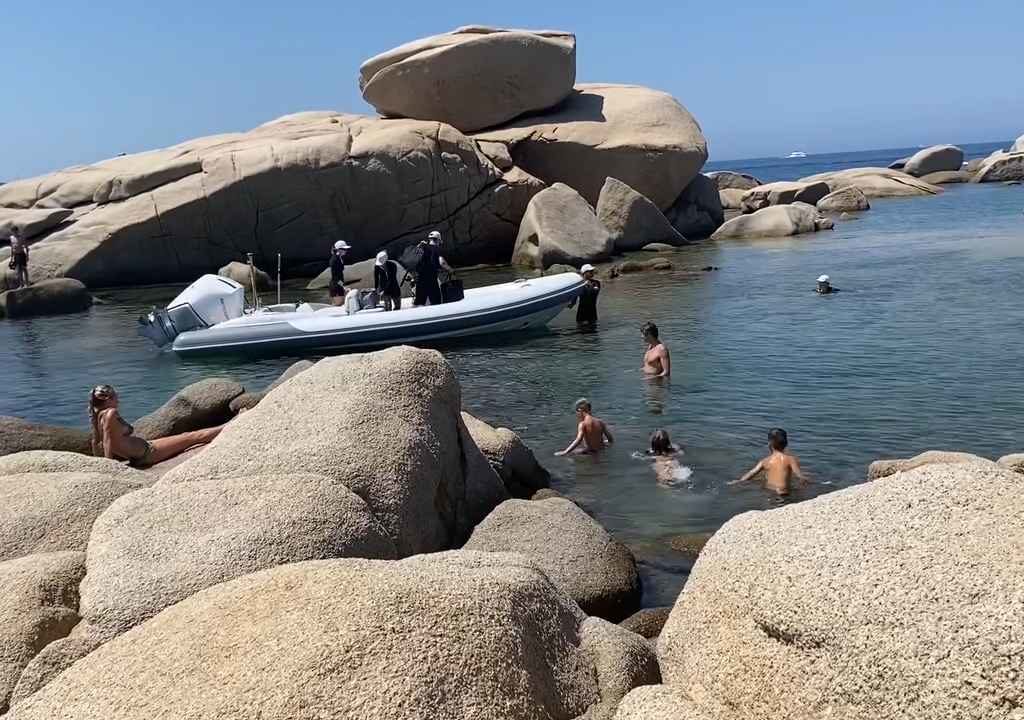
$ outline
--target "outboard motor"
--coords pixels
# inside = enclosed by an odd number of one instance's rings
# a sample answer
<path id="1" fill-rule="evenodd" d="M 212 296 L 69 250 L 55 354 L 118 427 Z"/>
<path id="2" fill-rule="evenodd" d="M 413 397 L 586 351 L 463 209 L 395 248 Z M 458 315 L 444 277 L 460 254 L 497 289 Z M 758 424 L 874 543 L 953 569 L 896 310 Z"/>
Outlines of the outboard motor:
<path id="1" fill-rule="evenodd" d="M 148 338 L 161 348 L 173 342 L 176 337 L 184 332 L 206 328 L 228 320 L 240 317 L 244 314 L 245 291 L 242 285 L 230 279 L 210 274 L 201 277 L 182 292 L 164 309 L 155 309 L 139 319 L 139 335 Z"/>

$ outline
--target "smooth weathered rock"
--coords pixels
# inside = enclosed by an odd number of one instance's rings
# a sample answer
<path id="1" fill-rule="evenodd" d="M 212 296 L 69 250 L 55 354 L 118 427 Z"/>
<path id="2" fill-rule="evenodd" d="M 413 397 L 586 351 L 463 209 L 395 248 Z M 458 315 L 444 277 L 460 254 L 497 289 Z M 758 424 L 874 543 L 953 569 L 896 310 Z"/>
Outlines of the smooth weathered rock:
<path id="1" fill-rule="evenodd" d="M 761 180 L 749 174 L 730 171 L 713 171 L 705 174 L 714 182 L 716 188 L 720 191 L 729 189 L 748 190 L 764 184 Z"/>
<path id="2" fill-rule="evenodd" d="M 461 420 L 461 393 L 454 371 L 438 352 L 397 346 L 386 351 L 324 359 L 270 392 L 257 406 L 237 417 L 201 454 L 167 473 L 159 484 L 263 475 L 312 474 L 343 484 L 366 502 L 401 556 L 450 548 L 465 539 L 479 520 L 508 496 L 503 485 L 467 432 Z"/>
<path id="3" fill-rule="evenodd" d="M 588 617 L 581 626 L 581 646 L 595 669 L 599 693 L 599 703 L 592 707 L 586 717 L 595 720 L 610 720 L 623 697 L 634 688 L 660 684 L 662 679 L 654 650 L 643 638 L 623 628 L 596 617 Z"/>
<path id="4" fill-rule="evenodd" d="M 817 202 L 817 209 L 826 212 L 849 212 L 864 211 L 870 209 L 870 204 L 867 197 L 861 189 L 855 186 L 851 186 L 828 193 Z"/>
<path id="5" fill-rule="evenodd" d="M 393 559 L 398 552 L 364 501 L 342 484 L 312 475 L 283 475 L 163 484 L 133 493 L 110 506 L 95 523 L 88 546 L 86 578 L 81 587 L 81 615 L 91 625 L 109 634 L 119 634 L 203 589 L 252 572 L 292 562 L 347 557 Z"/>
<path id="6" fill-rule="evenodd" d="M 1016 453 L 1000 457 L 996 462 L 996 464 L 1011 471 L 1024 474 L 1024 453 Z"/>
<path id="7" fill-rule="evenodd" d="M 0 456 L 35 450 L 50 450 L 71 452 L 86 455 L 91 455 L 91 437 L 89 432 L 71 428 L 42 424 L 7 416 L 0 416 Z"/>
<path id="8" fill-rule="evenodd" d="M 372 287 L 374 278 L 373 269 L 375 265 L 375 258 L 346 265 L 344 273 L 344 280 L 346 287 L 350 285 L 357 287 Z M 325 261 L 323 270 L 305 286 L 307 290 L 319 290 L 328 288 L 331 276 L 329 264 Z M 403 278 L 404 274 L 398 280 Z"/>
<path id="9" fill-rule="evenodd" d="M 643 272 L 672 270 L 673 266 L 672 262 L 665 258 L 656 258 L 651 260 L 641 261 L 629 260 L 615 265 L 608 269 L 607 277 L 616 277 L 623 274 L 630 274 Z"/>
<path id="10" fill-rule="evenodd" d="M 301 717 L 403 720 L 413 717 L 519 720 L 577 718 L 628 686 L 624 679 L 642 676 L 641 648 L 609 642 L 611 632 L 602 632 L 540 571 L 521 557 L 486 553 L 455 552 L 420 556 L 401 561 L 335 560 L 296 563 L 248 575 L 204 590 L 88 655 L 15 708 L 9 720 L 97 720 L 148 720 L 155 717 L 237 718 L 241 716 L 277 720 Z"/>
<path id="11" fill-rule="evenodd" d="M 872 462 L 868 467 L 867 476 L 868 481 L 891 476 L 899 472 L 908 471 L 928 464 L 956 465 L 960 464 L 977 465 L 983 468 L 992 468 L 997 465 L 990 460 L 968 453 L 949 451 L 932 450 L 926 451 L 908 459 L 885 459 Z"/>
<path id="12" fill-rule="evenodd" d="M 921 150 L 908 158 L 902 170 L 907 174 L 917 177 L 922 177 L 931 173 L 946 171 L 959 171 L 963 164 L 964 154 L 961 148 L 951 145 L 935 145 Z"/>
<path id="13" fill-rule="evenodd" d="M 713 181 L 703 174 L 698 174 L 690 183 L 666 212 L 666 216 L 674 228 L 687 239 L 708 238 L 724 221 L 724 212 L 719 192 L 716 188 Z"/>
<path id="14" fill-rule="evenodd" d="M 726 222 L 712 236 L 712 240 L 742 238 L 781 237 L 813 232 L 831 227 L 831 222 L 821 217 L 815 208 L 805 203 L 786 204 L 767 207 L 750 214 L 741 215 Z"/>
<path id="15" fill-rule="evenodd" d="M 666 210 L 699 172 L 707 158 L 707 145 L 698 123 L 680 103 L 665 93 L 638 86 L 603 84 L 579 84 L 574 93 L 552 111 L 522 119 L 501 127 L 474 134 L 476 140 L 505 143 L 515 165 L 547 184 L 564 183 L 575 189 L 592 205 L 597 203 L 602 186 L 608 177 L 615 177 L 652 201 L 659 209 Z"/>
<path id="16" fill-rule="evenodd" d="M 558 104 L 572 92 L 576 71 L 576 43 L 574 34 L 557 31 L 508 30 L 483 27 L 463 27 L 447 33 L 414 41 L 367 60 L 360 69 L 360 86 L 364 99 L 385 116 L 440 121 L 466 132 L 494 126 L 530 112 L 540 111 Z"/>
<path id="17" fill-rule="evenodd" d="M 936 195 L 942 193 L 942 188 L 928 183 L 900 171 L 881 168 L 870 168 L 870 167 L 823 173 L 803 178 L 799 182 L 825 182 L 832 191 L 852 186 L 858 187 L 870 199 L 886 197 L 903 197 Z"/>
<path id="18" fill-rule="evenodd" d="M 609 232 L 616 251 L 624 252 L 639 249 L 653 242 L 660 242 L 672 245 L 681 245 L 687 242 L 686 238 L 673 227 L 662 212 L 648 199 L 626 184 L 612 177 L 608 177 L 602 188 L 596 208 L 596 215 L 599 221 Z"/>
<path id="19" fill-rule="evenodd" d="M 462 419 L 473 440 L 502 480 L 507 491 L 513 498 L 528 499 L 539 490 L 550 486 L 550 474 L 537 460 L 535 456 L 516 433 L 506 428 L 496 428 L 478 419 L 466 412 L 462 412 Z"/>
<path id="20" fill-rule="evenodd" d="M 973 173 L 962 170 L 955 170 L 953 171 L 941 171 L 931 173 L 921 176 L 921 180 L 933 185 L 954 184 L 971 182 L 973 178 Z"/>
<path id="21" fill-rule="evenodd" d="M 47 644 L 68 634 L 78 621 L 77 606 L 78 602 L 77 587 L 84 573 L 84 556 L 76 551 L 32 555 L 0 563 L 0 715 L 7 710 L 10 697 L 23 669 Z"/>
<path id="22" fill-rule="evenodd" d="M 663 243 L 650 243 L 640 248 L 640 250 L 646 252 L 660 253 L 673 252 L 678 248 L 675 246 Z"/>
<path id="23" fill-rule="evenodd" d="M 1012 153 L 1007 153 L 986 159 L 972 181 L 979 183 L 1017 181 L 1024 180 L 1024 151 Z"/>
<path id="24" fill-rule="evenodd" d="M 444 233 L 446 258 L 453 263 L 508 262 L 518 223 L 530 198 L 543 185 L 523 172 L 502 172 L 478 150 L 475 143 L 450 125 L 416 120 L 391 120 L 336 113 L 301 113 L 270 122 L 248 132 L 194 139 L 166 150 L 114 159 L 120 164 L 156 168 L 168 156 L 197 158 L 202 170 L 122 200 L 94 207 L 83 205 L 73 222 L 33 245 L 31 265 L 34 280 L 61 275 L 77 279 L 92 287 L 190 280 L 256 249 L 256 263 L 276 267 L 276 255 L 281 252 L 287 267 L 326 260 L 332 242 L 344 237 L 353 245 L 350 262 L 372 257 L 383 247 L 395 256 L 422 237 L 427 227 Z M 86 183 L 71 195 L 91 198 L 98 182 L 114 172 L 103 164 L 0 186 L 0 207 L 37 207 L 54 199 L 53 187 L 71 190 L 74 183 Z M 0 290 L 10 281 L 0 279 Z"/>
<path id="25" fill-rule="evenodd" d="M 242 410 L 247 410 L 255 406 L 271 391 L 296 375 L 314 366 L 314 362 L 307 360 L 300 360 L 288 367 L 281 375 L 262 391 L 256 392 L 246 392 L 233 399 L 229 404 L 229 408 L 232 414 L 236 414 Z"/>
<path id="26" fill-rule="evenodd" d="M 69 278 L 42 279 L 30 285 L 0 293 L 0 318 L 6 317 L 12 319 L 80 312 L 89 308 L 93 303 L 93 298 L 83 283 Z"/>
<path id="27" fill-rule="evenodd" d="M 531 200 L 521 223 L 512 258 L 513 264 L 544 269 L 554 264 L 565 264 L 578 267 L 585 263 L 598 262 L 609 258 L 614 249 L 613 241 L 608 231 L 599 221 L 593 209 L 581 195 L 572 188 L 562 183 L 557 183 L 538 194 Z"/>
<path id="28" fill-rule="evenodd" d="M 235 381 L 221 378 L 209 378 L 192 384 L 178 392 L 160 408 L 134 422 L 135 434 L 149 440 L 220 425 L 228 421 L 234 414 L 231 409 L 231 402 L 245 392 L 244 387 Z"/>
<path id="29" fill-rule="evenodd" d="M 640 583 L 632 553 L 623 545 L 615 540 L 594 520 L 569 500 L 553 498 L 545 500 L 510 500 L 500 505 L 477 526 L 463 548 L 490 552 L 515 552 L 529 557 L 588 614 L 616 622 L 627 617 L 638 609 L 640 597 Z"/>
<path id="30" fill-rule="evenodd" d="M 730 520 L 712 538 L 694 568 L 659 639 L 659 659 L 667 688 L 694 699 L 701 708 L 727 704 L 728 714 L 708 713 L 716 719 L 807 718 L 1012 718 L 1021 690 L 1019 680 L 1024 659 L 1017 630 L 1024 624 L 1020 587 L 1024 546 L 1024 482 L 1018 474 L 973 464 L 949 465 L 934 464 L 772 511 L 745 513 Z"/>
<path id="31" fill-rule="evenodd" d="M 52 472 L 0 476 L 0 562 L 35 553 L 84 550 L 94 521 L 109 505 L 122 495 L 142 487 L 143 483 L 133 481 L 131 476 L 114 477 L 96 473 L 78 472 Z"/>
<path id="32" fill-rule="evenodd" d="M 109 476 L 117 476 L 122 479 L 143 482 L 144 475 L 125 463 L 111 459 L 84 455 L 76 452 L 45 450 L 29 450 L 0 456 L 0 477 L 28 473 L 62 473 L 69 472 L 102 474 Z"/>
<path id="33" fill-rule="evenodd" d="M 79 621 L 68 635 L 55 640 L 46 645 L 24 668 L 10 696 L 10 703 L 12 707 L 37 692 L 61 673 L 111 638 L 99 633 L 85 622 Z M 77 589 L 74 601 L 77 608 Z"/>
<path id="34" fill-rule="evenodd" d="M 642 609 L 620 622 L 620 626 L 646 639 L 654 639 L 659 635 L 672 609 L 671 605 L 666 607 L 648 608 Z"/>
<path id="35" fill-rule="evenodd" d="M 747 191 L 741 200 L 740 209 L 746 213 L 751 213 L 766 207 L 801 202 L 813 205 L 830 193 L 830 187 L 824 182 L 798 182 L 780 181 L 756 187 Z"/>
<path id="36" fill-rule="evenodd" d="M 228 278 L 243 285 L 247 292 L 251 292 L 252 284 L 249 264 L 237 261 L 233 261 L 219 269 L 217 275 Z M 268 273 L 254 266 L 253 273 L 256 284 L 256 289 L 258 292 L 270 290 L 274 285 Z"/>
<path id="37" fill-rule="evenodd" d="M 743 197 L 748 190 L 735 188 L 727 188 L 719 191 L 719 198 L 723 209 L 736 210 L 740 210 Z"/>
<path id="38" fill-rule="evenodd" d="M 0 236 L 5 242 L 11 233 L 13 227 L 18 227 L 23 238 L 29 239 L 37 236 L 55 227 L 68 218 L 73 214 L 73 210 L 60 208 L 54 209 L 12 209 L 0 207 Z"/>

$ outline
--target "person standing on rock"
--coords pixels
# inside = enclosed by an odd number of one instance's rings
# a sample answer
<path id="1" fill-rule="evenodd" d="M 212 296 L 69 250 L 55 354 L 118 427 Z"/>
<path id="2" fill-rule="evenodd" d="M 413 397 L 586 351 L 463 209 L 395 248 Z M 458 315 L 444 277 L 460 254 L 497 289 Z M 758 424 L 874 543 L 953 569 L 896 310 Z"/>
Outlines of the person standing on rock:
<path id="1" fill-rule="evenodd" d="M 27 243 L 21 236 L 20 230 L 17 225 L 12 225 L 10 237 L 11 255 L 9 265 L 10 269 L 14 270 L 16 277 L 17 287 L 27 287 L 31 285 L 28 271 L 29 251 Z"/>
<path id="2" fill-rule="evenodd" d="M 671 377 L 671 364 L 670 353 L 659 337 L 659 330 L 656 324 L 648 322 L 642 326 L 641 331 L 644 339 L 648 346 L 644 356 L 642 370 L 649 377 Z"/>
<path id="3" fill-rule="evenodd" d="M 385 311 L 401 310 L 401 291 L 398 279 L 398 266 L 395 261 L 389 260 L 387 252 L 382 250 L 377 254 L 374 267 L 374 278 L 375 288 L 382 298 Z"/>
<path id="4" fill-rule="evenodd" d="M 595 278 L 595 267 L 590 264 L 584 264 L 580 269 L 580 273 L 584 279 L 585 283 L 578 297 L 571 302 L 569 308 L 573 307 L 578 301 L 579 305 L 577 309 L 576 322 L 581 325 L 594 326 L 597 322 L 597 301 L 601 288 L 601 282 Z"/>
<path id="5" fill-rule="evenodd" d="M 441 236 L 438 231 L 431 231 L 426 241 L 420 241 L 420 258 L 416 266 L 416 291 L 414 305 L 419 306 L 430 304 L 437 305 L 442 303 L 442 299 L 439 281 L 439 274 L 442 269 L 450 269 L 440 254 L 439 244 Z"/>
<path id="6" fill-rule="evenodd" d="M 337 306 L 343 305 L 345 299 L 344 274 L 345 266 L 344 257 L 351 246 L 342 239 L 334 243 L 330 261 L 330 268 L 331 276 L 329 286 L 329 295 L 331 304 Z"/>

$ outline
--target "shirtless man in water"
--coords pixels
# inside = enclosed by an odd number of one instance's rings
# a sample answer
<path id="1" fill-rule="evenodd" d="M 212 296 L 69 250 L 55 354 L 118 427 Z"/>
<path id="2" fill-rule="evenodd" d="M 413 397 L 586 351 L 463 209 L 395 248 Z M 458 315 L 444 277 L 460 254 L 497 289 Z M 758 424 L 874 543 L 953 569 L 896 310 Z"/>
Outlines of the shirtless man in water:
<path id="1" fill-rule="evenodd" d="M 648 322 L 641 329 L 644 339 L 648 346 L 644 356 L 642 369 L 644 373 L 650 377 L 669 377 L 671 373 L 671 361 L 668 349 L 659 339 L 659 330 L 654 323 Z"/>
<path id="2" fill-rule="evenodd" d="M 788 444 L 788 437 L 786 431 L 780 428 L 769 430 L 769 441 L 770 455 L 762 460 L 753 468 L 741 478 L 728 484 L 737 484 L 747 482 L 763 471 L 765 478 L 764 487 L 780 495 L 789 494 L 794 478 L 800 483 L 800 487 L 806 485 L 808 481 L 801 471 L 798 458 L 786 451 Z"/>
<path id="3" fill-rule="evenodd" d="M 583 445 L 582 453 L 596 453 L 614 442 L 613 438 L 605 423 L 591 414 L 591 403 L 585 399 L 581 399 L 576 402 L 575 407 L 576 416 L 579 421 L 577 434 L 573 442 L 564 450 L 557 452 L 556 456 L 562 456 L 574 452 Z"/>

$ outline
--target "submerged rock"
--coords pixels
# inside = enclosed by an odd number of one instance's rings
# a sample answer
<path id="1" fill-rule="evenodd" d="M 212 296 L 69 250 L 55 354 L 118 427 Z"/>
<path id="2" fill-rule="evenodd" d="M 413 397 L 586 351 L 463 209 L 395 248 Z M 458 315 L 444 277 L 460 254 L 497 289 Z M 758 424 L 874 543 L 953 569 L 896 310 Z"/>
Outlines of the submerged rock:
<path id="1" fill-rule="evenodd" d="M 54 278 L 40 280 L 27 287 L 23 287 L 0 293 L 0 318 L 6 317 L 12 319 L 80 312 L 89 308 L 93 303 L 93 298 L 83 283 L 69 278 Z"/>
<path id="2" fill-rule="evenodd" d="M 921 177 L 933 173 L 947 171 L 959 171 L 963 164 L 964 154 L 961 148 L 951 145 L 936 145 L 921 150 L 908 158 L 902 170 L 906 173 L 916 177 Z"/>
<path id="3" fill-rule="evenodd" d="M 705 547 L 659 639 L 659 658 L 667 692 L 690 697 L 710 718 L 751 719 L 829 717 L 859 720 L 905 717 L 1011 718 L 1009 698 L 1019 697 L 1022 654 L 1016 629 L 1024 625 L 1024 605 L 1020 601 L 1021 559 L 1024 555 L 1024 487 L 1020 475 L 975 464 L 935 464 L 775 510 L 741 514 L 725 524 Z M 681 707 L 676 714 L 650 717 L 685 717 Z"/>
<path id="4" fill-rule="evenodd" d="M 650 200 L 616 178 L 608 177 L 602 188 L 596 208 L 596 214 L 600 223 L 609 231 L 616 251 L 623 252 L 639 249 L 653 242 L 660 242 L 672 245 L 681 245 L 687 242 L 686 238 L 673 227 L 665 216 Z"/>
<path id="5" fill-rule="evenodd" d="M 740 238 L 782 237 L 813 232 L 823 229 L 830 229 L 832 225 L 831 221 L 819 215 L 814 207 L 802 202 L 767 207 L 750 214 L 741 215 L 726 222 L 712 236 L 713 240 Z"/>
<path id="6" fill-rule="evenodd" d="M 654 271 L 664 271 L 671 270 L 673 266 L 672 262 L 666 258 L 655 258 L 650 260 L 642 261 L 628 260 L 613 266 L 608 270 L 608 276 L 613 278 L 620 275 Z"/>
<path id="7" fill-rule="evenodd" d="M 513 264 L 543 269 L 554 264 L 565 264 L 578 267 L 585 263 L 599 262 L 609 258 L 614 248 L 612 239 L 607 229 L 599 222 L 593 209 L 581 195 L 572 188 L 562 183 L 557 183 L 551 187 L 540 192 L 531 201 L 521 224 L 512 258 Z"/>
<path id="8" fill-rule="evenodd" d="M 529 112 L 540 111 L 558 104 L 572 92 L 576 71 L 576 42 L 574 34 L 558 31 L 509 30 L 469 25 L 447 33 L 410 42 L 368 60 L 360 67 L 360 86 L 364 99 L 386 117 L 402 117 L 444 122 L 466 132 L 497 125 Z"/>
<path id="9" fill-rule="evenodd" d="M 632 552 L 615 540 L 595 521 L 575 504 L 565 499 L 552 498 L 544 500 L 509 500 L 499 506 L 477 526 L 463 549 L 493 552 L 512 552 L 524 555 L 537 564 L 553 582 L 577 602 L 585 613 L 618 622 L 638 610 L 640 597 L 640 582 Z"/>

